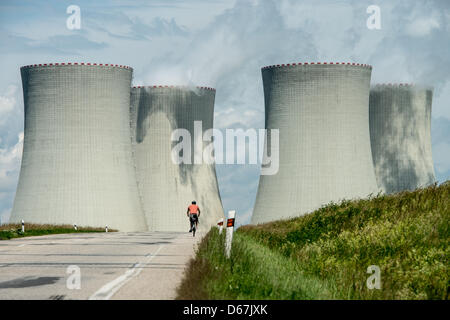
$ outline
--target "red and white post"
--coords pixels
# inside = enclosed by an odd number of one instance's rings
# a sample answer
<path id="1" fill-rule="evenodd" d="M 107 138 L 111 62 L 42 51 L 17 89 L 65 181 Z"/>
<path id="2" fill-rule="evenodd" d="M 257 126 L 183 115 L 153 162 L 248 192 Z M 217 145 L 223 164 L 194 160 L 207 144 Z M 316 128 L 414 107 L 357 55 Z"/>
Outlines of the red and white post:
<path id="1" fill-rule="evenodd" d="M 225 251 L 226 257 L 228 258 L 230 257 L 232 241 L 234 229 L 235 219 L 235 210 L 231 210 L 228 212 L 228 216 L 226 234 Z"/>
<path id="2" fill-rule="evenodd" d="M 224 220 L 222 217 L 220 220 L 219 218 L 217 225 L 219 229 L 219 234 L 221 234 L 223 230 L 223 224 Z"/>

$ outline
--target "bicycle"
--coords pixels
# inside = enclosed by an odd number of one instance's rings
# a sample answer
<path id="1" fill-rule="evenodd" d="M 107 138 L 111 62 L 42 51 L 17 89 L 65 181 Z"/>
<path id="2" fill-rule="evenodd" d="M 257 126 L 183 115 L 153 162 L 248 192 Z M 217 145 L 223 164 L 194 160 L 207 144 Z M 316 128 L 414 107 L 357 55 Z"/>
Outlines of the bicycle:
<path id="1" fill-rule="evenodd" d="M 193 214 L 189 216 L 190 221 L 191 225 L 191 228 L 193 235 L 194 238 L 195 236 L 197 225 L 199 221 L 198 215 L 197 214 Z"/>

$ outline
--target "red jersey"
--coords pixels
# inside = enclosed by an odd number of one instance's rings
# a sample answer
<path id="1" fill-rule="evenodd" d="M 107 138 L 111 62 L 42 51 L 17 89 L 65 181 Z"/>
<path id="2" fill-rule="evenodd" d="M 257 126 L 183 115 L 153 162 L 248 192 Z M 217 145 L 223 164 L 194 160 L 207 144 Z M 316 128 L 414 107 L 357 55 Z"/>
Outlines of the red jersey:
<path id="1" fill-rule="evenodd" d="M 199 207 L 195 204 L 191 204 L 188 208 L 190 214 L 197 214 L 199 209 Z"/>

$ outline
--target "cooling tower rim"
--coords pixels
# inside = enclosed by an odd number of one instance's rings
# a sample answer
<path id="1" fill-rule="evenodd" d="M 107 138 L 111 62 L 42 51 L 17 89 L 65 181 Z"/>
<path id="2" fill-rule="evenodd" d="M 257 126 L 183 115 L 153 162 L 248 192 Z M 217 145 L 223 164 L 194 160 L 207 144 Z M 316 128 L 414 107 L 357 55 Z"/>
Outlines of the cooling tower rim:
<path id="1" fill-rule="evenodd" d="M 417 85 L 414 83 L 376 83 L 378 84 L 373 84 L 372 87 L 393 87 L 406 86 L 408 87 Z"/>
<path id="2" fill-rule="evenodd" d="M 414 83 L 379 83 L 371 85 L 372 90 L 376 89 L 391 88 L 411 88 L 418 89 L 433 90 L 433 87 L 429 85 L 420 84 Z"/>
<path id="3" fill-rule="evenodd" d="M 114 67 L 133 70 L 133 68 L 125 65 L 111 64 L 96 63 L 76 62 L 64 62 L 60 63 L 49 63 L 35 64 L 23 66 L 19 69 L 37 68 L 41 67 L 53 67 L 57 66 L 58 67 L 77 66 L 81 66 L 102 67 Z"/>
<path id="4" fill-rule="evenodd" d="M 304 62 L 302 63 L 295 63 L 283 64 L 271 65 L 263 67 L 260 69 L 263 70 L 277 68 L 282 68 L 300 66 L 308 66 L 315 65 L 313 66 L 320 65 L 342 65 L 359 67 L 363 67 L 367 68 L 372 69 L 372 66 L 367 64 L 354 63 L 348 62 Z"/>
<path id="5" fill-rule="evenodd" d="M 139 86 L 132 86 L 133 89 L 149 88 L 150 89 L 164 88 L 171 89 L 187 89 L 191 88 L 192 89 L 194 87 L 175 85 L 145 85 L 141 86 L 137 85 Z M 195 86 L 195 88 L 205 90 L 216 91 L 216 89 L 211 87 L 201 86 Z"/>

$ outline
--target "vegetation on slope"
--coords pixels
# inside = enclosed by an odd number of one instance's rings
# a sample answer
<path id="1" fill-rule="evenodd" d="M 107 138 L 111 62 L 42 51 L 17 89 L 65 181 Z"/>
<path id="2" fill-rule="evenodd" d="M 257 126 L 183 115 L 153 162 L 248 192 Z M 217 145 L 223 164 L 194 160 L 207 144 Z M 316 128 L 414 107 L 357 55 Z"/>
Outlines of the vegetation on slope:
<path id="1" fill-rule="evenodd" d="M 336 290 L 328 283 L 309 276 L 304 276 L 302 271 L 295 262 L 261 245 L 243 233 L 237 233 L 234 238 L 230 259 L 226 259 L 224 253 L 225 232 L 220 235 L 217 228 L 213 228 L 202 240 L 195 259 L 191 261 L 185 274 L 185 278 L 178 290 L 179 299 L 272 299 L 330 299 L 335 297 Z"/>
<path id="2" fill-rule="evenodd" d="M 433 186 L 412 192 L 404 192 L 394 195 L 383 195 L 370 199 L 343 202 L 339 204 L 332 203 L 306 216 L 254 226 L 243 226 L 237 230 L 233 244 L 232 259 L 226 260 L 223 256 L 223 247 L 215 231 L 211 231 L 200 245 L 195 259 L 190 262 L 189 270 L 179 290 L 179 299 L 219 299 L 223 298 L 238 299 L 314 299 L 327 298 L 350 299 L 449 299 L 449 260 L 450 182 L 439 186 Z M 380 266 L 381 289 L 368 289 L 366 282 L 368 277 L 367 268 L 372 265 Z M 189 282 L 190 275 L 196 273 L 199 267 L 206 275 L 200 274 L 196 282 Z M 197 290 L 203 293 L 197 297 L 190 296 Z M 309 290 L 312 282 L 314 290 Z"/>
<path id="3" fill-rule="evenodd" d="M 5 240 L 13 238 L 33 236 L 37 236 L 55 234 L 79 233 L 94 232 L 105 232 L 105 229 L 101 228 L 83 227 L 77 227 L 76 231 L 73 226 L 69 225 L 62 225 L 40 224 L 26 224 L 24 234 L 21 230 L 21 224 L 6 224 L 0 226 L 0 240 Z M 109 232 L 113 232 L 118 231 L 113 229 L 108 229 Z"/>

